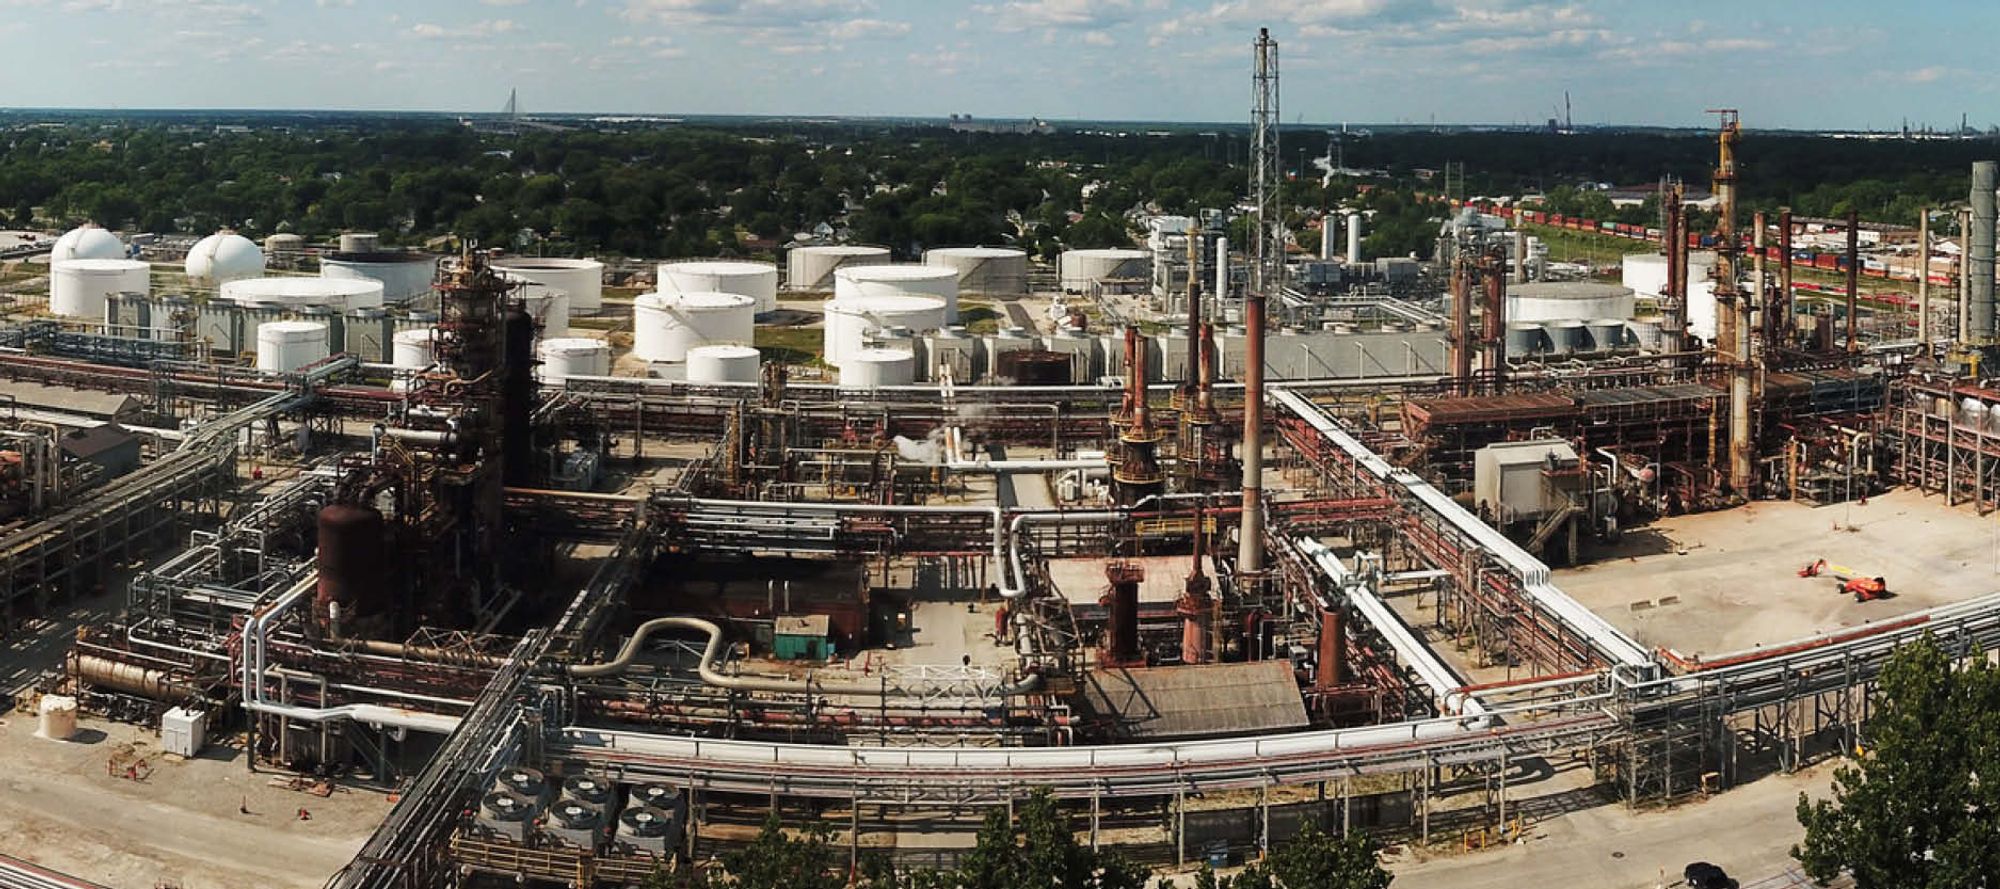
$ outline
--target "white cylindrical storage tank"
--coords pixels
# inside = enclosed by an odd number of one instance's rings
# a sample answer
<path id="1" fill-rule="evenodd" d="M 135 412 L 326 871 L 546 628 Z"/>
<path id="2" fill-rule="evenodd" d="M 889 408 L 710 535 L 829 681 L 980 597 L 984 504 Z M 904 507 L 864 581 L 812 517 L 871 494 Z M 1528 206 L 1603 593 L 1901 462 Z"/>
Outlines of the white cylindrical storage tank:
<path id="1" fill-rule="evenodd" d="M 1058 258 L 1058 270 L 1061 289 L 1073 293 L 1086 293 L 1105 281 L 1144 280 L 1150 278 L 1150 254 L 1143 250 L 1123 248 L 1065 250 Z"/>
<path id="2" fill-rule="evenodd" d="M 43 695 L 38 705 L 39 727 L 37 734 L 49 740 L 67 741 L 74 737 L 77 731 L 78 711 L 78 701 L 70 695 Z"/>
<path id="3" fill-rule="evenodd" d="M 1668 266 L 1667 257 L 1658 253 L 1634 253 L 1623 256 L 1621 264 L 1621 284 L 1639 294 L 1654 295 L 1665 295 Z"/>
<path id="4" fill-rule="evenodd" d="M 422 328 L 399 331 L 392 336 L 392 365 L 399 368 L 419 369 L 428 367 L 435 362 L 433 344 L 435 333 L 435 328 Z"/>
<path id="5" fill-rule="evenodd" d="M 523 291 L 521 298 L 524 310 L 538 324 L 542 337 L 562 337 L 569 333 L 569 295 L 561 291 L 532 285 Z"/>
<path id="6" fill-rule="evenodd" d="M 552 290 L 567 294 L 567 312 L 583 315 L 594 315 L 601 311 L 604 265 L 595 259 L 511 257 L 494 261 L 493 266 L 504 273 L 527 282 L 524 295 L 532 295 L 540 290 Z M 567 330 L 567 313 L 563 317 L 563 331 Z M 548 323 L 544 320 L 544 330 L 548 330 Z"/>
<path id="7" fill-rule="evenodd" d="M 840 367 L 846 356 L 864 348 L 869 335 L 884 327 L 904 327 L 915 333 L 925 333 L 945 327 L 947 304 L 939 297 L 912 295 L 880 295 L 847 301 L 838 297 L 824 302 L 823 352 L 826 363 Z"/>
<path id="8" fill-rule="evenodd" d="M 1509 321 L 1538 322 L 1579 321 L 1601 319 L 1628 319 L 1634 316 L 1635 300 L 1632 290 L 1622 286 L 1589 282 L 1538 282 L 1512 285 L 1507 288 L 1506 316 Z"/>
<path id="9" fill-rule="evenodd" d="M 1717 335 L 1717 303 L 1715 295 L 1715 282 L 1711 279 L 1694 279 L 1689 281 L 1685 321 L 1690 334 L 1706 342 L 1713 341 Z"/>
<path id="10" fill-rule="evenodd" d="M 722 344 L 748 344 L 754 340 L 754 299 L 748 295 L 714 292 L 688 292 L 672 294 L 654 293 L 641 295 L 635 302 L 633 354 L 648 362 L 684 362 L 688 350 L 701 345 Z"/>
<path id="11" fill-rule="evenodd" d="M 1028 258 L 1025 250 L 1009 247 L 946 247 L 925 251 L 924 265 L 950 268 L 955 271 L 958 291 L 964 293 L 999 295 L 1019 295 L 1028 292 Z"/>
<path id="12" fill-rule="evenodd" d="M 220 298 L 245 306 L 273 307 L 297 310 L 309 307 L 323 307 L 339 311 L 372 308 L 383 306 L 384 284 L 376 280 L 300 277 L 272 277 L 235 280 L 221 284 Z"/>
<path id="13" fill-rule="evenodd" d="M 756 348 L 746 345 L 723 344 L 692 347 L 686 351 L 686 380 L 691 383 L 757 383 L 760 377 L 761 355 Z"/>
<path id="14" fill-rule="evenodd" d="M 1363 218 L 1361 213 L 1349 213 L 1346 218 L 1347 232 L 1347 261 L 1350 265 L 1362 262 Z"/>
<path id="15" fill-rule="evenodd" d="M 786 289 L 798 291 L 830 291 L 835 285 L 835 272 L 840 268 L 859 265 L 882 265 L 891 263 L 891 252 L 883 247 L 856 245 L 810 245 L 795 247 L 788 251 Z"/>
<path id="16" fill-rule="evenodd" d="M 945 303 L 945 323 L 955 323 L 957 319 L 958 273 L 954 268 L 925 265 L 883 265 L 879 266 L 852 266 L 840 269 L 835 274 L 835 299 L 849 304 L 879 297 L 934 297 Z"/>
<path id="17" fill-rule="evenodd" d="M 872 388 L 880 386 L 908 385 L 914 382 L 915 360 L 913 353 L 904 350 L 867 348 L 856 350 L 838 365 L 841 371 L 840 386 L 855 388 Z"/>
<path id="18" fill-rule="evenodd" d="M 217 286 L 233 281 L 259 277 L 265 273 L 266 260 L 263 250 L 248 238 L 231 231 L 223 231 L 201 238 L 189 251 L 184 262 L 184 272 L 193 283 L 204 286 Z"/>
<path id="19" fill-rule="evenodd" d="M 538 353 L 541 363 L 539 371 L 542 380 L 561 381 L 573 376 L 607 376 L 611 369 L 611 347 L 606 341 L 582 337 L 563 337 L 541 340 L 538 346 Z"/>
<path id="20" fill-rule="evenodd" d="M 381 250 L 379 234 L 370 232 L 348 232 L 340 235 L 338 241 L 338 251 L 342 253 L 373 253 Z"/>
<path id="21" fill-rule="evenodd" d="M 59 237 L 53 246 L 50 256 L 51 265 L 66 261 L 86 259 L 125 259 L 128 255 L 128 250 L 124 242 L 116 235 L 94 224 L 89 224 L 73 229 Z"/>
<path id="22" fill-rule="evenodd" d="M 257 329 L 257 353 L 258 369 L 269 372 L 290 372 L 323 360 L 329 356 L 329 335 L 327 324 L 310 321 L 274 321 L 260 324 Z"/>
<path id="23" fill-rule="evenodd" d="M 274 256 L 296 256 L 304 252 L 305 246 L 305 240 L 301 235 L 293 233 L 279 233 L 267 236 L 263 244 L 263 248 L 267 257 Z"/>
<path id="24" fill-rule="evenodd" d="M 50 310 L 58 316 L 104 320 L 109 295 L 123 293 L 150 294 L 150 269 L 146 263 L 134 260 L 116 259 L 72 259 L 55 263 L 51 270 L 50 293 Z"/>
<path id="25" fill-rule="evenodd" d="M 663 294 L 686 293 L 720 293 L 747 296 L 753 300 L 753 314 L 761 314 L 775 310 L 778 272 L 774 265 L 757 262 L 727 261 L 664 262 L 657 266 L 657 292 Z"/>
<path id="26" fill-rule="evenodd" d="M 437 258 L 427 254 L 389 251 L 385 252 L 342 252 L 321 258 L 319 275 L 325 278 L 366 279 L 382 282 L 384 299 L 388 303 L 402 303 L 430 293 L 437 266 Z"/>

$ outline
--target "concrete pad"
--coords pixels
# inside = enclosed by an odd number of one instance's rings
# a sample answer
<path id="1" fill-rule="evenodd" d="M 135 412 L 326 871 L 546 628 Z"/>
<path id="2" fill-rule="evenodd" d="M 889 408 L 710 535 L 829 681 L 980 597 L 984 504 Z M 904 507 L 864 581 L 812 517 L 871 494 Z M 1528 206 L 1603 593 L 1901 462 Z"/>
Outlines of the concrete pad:
<path id="1" fill-rule="evenodd" d="M 1858 626 L 2000 591 L 2000 526 L 1965 507 L 1947 508 L 1941 499 L 1902 489 L 1867 502 L 1813 508 L 1793 502 L 1763 502 L 1732 510 L 1668 518 L 1629 532 L 1621 543 L 1590 566 L 1555 571 L 1556 585 L 1646 645 L 1672 647 L 1686 654 L 1713 654 L 1784 642 L 1819 631 Z M 1820 558 L 1886 579 L 1893 598 L 1858 604 L 1830 578 L 1799 578 L 1799 568 Z"/>

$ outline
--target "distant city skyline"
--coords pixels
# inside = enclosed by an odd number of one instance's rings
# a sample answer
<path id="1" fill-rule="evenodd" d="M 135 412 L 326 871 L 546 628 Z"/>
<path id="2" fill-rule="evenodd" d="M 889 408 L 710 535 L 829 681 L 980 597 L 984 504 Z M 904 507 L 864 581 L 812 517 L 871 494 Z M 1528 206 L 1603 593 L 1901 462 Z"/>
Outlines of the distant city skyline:
<path id="1" fill-rule="evenodd" d="M 1576 125 L 1701 126 L 1711 106 L 1739 107 L 1747 128 L 1894 130 L 1903 124 L 1954 129 L 1967 111 L 1975 128 L 1992 126 L 2000 75 L 1978 61 L 2000 22 L 2000 7 L 1961 0 L 1911 0 L 1890 11 L 1877 1 L 1823 0 L 1808 5 L 1590 0 L 1001 0 L 966 3 L 876 0 L 0 0 L 0 104 L 17 107 L 297 109 L 497 112 L 515 88 L 526 113 L 708 114 L 1024 118 L 1083 120 L 1238 121 L 1248 117 L 1250 42 L 1258 26 L 1270 27 L 1282 50 L 1284 120 L 1320 124 L 1539 124 L 1561 115 L 1567 89 Z"/>

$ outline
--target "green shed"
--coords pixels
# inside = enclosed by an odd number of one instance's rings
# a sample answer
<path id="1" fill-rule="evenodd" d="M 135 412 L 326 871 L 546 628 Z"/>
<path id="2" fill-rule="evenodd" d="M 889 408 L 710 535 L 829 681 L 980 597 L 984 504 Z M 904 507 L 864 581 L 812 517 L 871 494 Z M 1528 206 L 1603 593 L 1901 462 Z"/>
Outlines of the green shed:
<path id="1" fill-rule="evenodd" d="M 829 621 L 826 615 L 784 616 L 776 618 L 774 629 L 773 653 L 777 658 L 787 660 L 801 659 L 826 660 L 831 652 L 828 639 Z"/>

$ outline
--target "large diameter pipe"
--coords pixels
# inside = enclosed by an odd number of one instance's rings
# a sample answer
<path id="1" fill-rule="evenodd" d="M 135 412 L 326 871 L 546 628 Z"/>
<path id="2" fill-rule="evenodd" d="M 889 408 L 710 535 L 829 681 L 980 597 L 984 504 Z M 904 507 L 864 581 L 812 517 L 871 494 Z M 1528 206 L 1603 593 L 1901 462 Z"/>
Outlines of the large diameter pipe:
<path id="1" fill-rule="evenodd" d="M 1995 339 L 1995 277 L 1996 215 L 1995 192 L 2000 181 L 2000 164 L 1993 161 L 1981 161 L 1973 164 L 1970 200 L 1971 224 L 1969 236 L 1968 266 L 1969 282 L 1967 337 L 1976 345 L 1990 345 Z"/>

